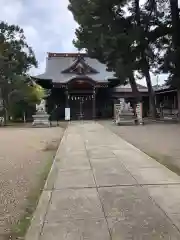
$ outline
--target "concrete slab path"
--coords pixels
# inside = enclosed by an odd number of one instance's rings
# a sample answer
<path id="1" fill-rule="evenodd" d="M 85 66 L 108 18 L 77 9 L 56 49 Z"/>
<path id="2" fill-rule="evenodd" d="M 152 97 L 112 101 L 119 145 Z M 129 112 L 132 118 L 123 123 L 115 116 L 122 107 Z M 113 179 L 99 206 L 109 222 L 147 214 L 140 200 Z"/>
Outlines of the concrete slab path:
<path id="1" fill-rule="evenodd" d="M 161 239 L 170 240 L 180 240 L 180 177 L 175 174 L 110 131 L 106 128 L 95 122 L 76 122 L 69 124 L 58 150 L 57 155 L 35 213 L 30 227 L 26 236 L 26 240 L 125 240 L 157 240 Z"/>

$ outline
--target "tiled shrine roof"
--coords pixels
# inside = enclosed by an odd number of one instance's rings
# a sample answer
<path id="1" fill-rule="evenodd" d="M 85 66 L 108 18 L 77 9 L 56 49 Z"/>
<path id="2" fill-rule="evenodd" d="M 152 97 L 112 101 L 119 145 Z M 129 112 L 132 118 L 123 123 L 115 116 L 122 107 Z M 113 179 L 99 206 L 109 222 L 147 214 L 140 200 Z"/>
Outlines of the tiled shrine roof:
<path id="1" fill-rule="evenodd" d="M 106 65 L 102 64 L 98 60 L 88 57 L 87 54 L 73 53 L 48 53 L 48 56 L 46 60 L 46 66 L 45 73 L 35 76 L 35 78 L 45 80 L 52 80 L 53 83 L 66 83 L 71 80 L 75 78 L 81 77 L 90 78 L 97 82 L 101 83 L 102 82 L 108 82 L 108 79 L 112 79 L 115 78 L 113 72 L 108 72 L 106 69 Z"/>

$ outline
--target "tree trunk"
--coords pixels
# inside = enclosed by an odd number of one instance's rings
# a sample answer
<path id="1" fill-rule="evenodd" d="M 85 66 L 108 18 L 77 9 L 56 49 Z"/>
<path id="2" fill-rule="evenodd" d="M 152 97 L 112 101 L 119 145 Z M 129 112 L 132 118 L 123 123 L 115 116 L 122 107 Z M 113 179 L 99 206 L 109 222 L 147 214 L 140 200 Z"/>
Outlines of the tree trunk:
<path id="1" fill-rule="evenodd" d="M 132 72 L 129 77 L 129 82 L 131 86 L 132 90 L 132 93 L 135 99 L 135 101 L 131 104 L 133 104 L 133 108 L 135 114 L 136 113 L 136 109 L 137 103 L 141 102 L 142 100 L 141 95 L 138 89 L 134 76 L 133 72 Z"/>
<path id="2" fill-rule="evenodd" d="M 149 69 L 149 63 L 146 56 L 145 51 L 146 47 L 147 49 L 147 43 L 144 37 L 144 30 L 142 29 L 140 17 L 140 7 L 139 0 L 135 0 L 135 17 L 136 23 L 140 30 L 140 43 L 141 51 L 142 65 L 145 65 L 141 67 L 144 75 L 145 76 L 148 89 L 149 96 L 150 102 L 150 111 L 152 118 L 156 119 L 156 109 L 155 98 L 155 94 L 152 86 L 150 74 Z"/>
<path id="3" fill-rule="evenodd" d="M 170 0 L 171 18 L 173 32 L 172 33 L 172 38 L 173 46 L 175 54 L 174 63 L 175 68 L 174 71 L 175 87 L 177 87 L 178 91 L 177 90 L 178 104 L 178 118 L 180 122 L 180 83 L 179 85 L 180 77 L 180 69 L 179 65 L 180 61 L 180 39 L 179 22 L 180 22 L 179 11 L 178 0 Z"/>
<path id="4" fill-rule="evenodd" d="M 8 113 L 6 101 L 3 99 L 3 109 L 4 121 L 4 125 L 6 125 L 8 121 Z"/>
<path id="5" fill-rule="evenodd" d="M 178 30 L 179 30 L 179 15 L 178 0 L 170 0 L 171 17 L 172 25 L 173 32 L 172 34 L 173 44 L 176 51 L 176 48 L 180 45 L 179 40 L 180 34 Z"/>
<path id="6" fill-rule="evenodd" d="M 173 47 L 175 52 L 175 59 L 174 63 L 175 67 L 175 78 L 180 78 L 180 70 L 179 66 L 180 58 L 180 36 L 179 25 L 180 19 L 179 15 L 178 0 L 170 0 L 171 17 L 173 33 L 172 34 Z"/>
<path id="7" fill-rule="evenodd" d="M 180 88 L 177 92 L 178 106 L 178 119 L 180 123 Z"/>
<path id="8" fill-rule="evenodd" d="M 7 97 L 3 88 L 1 88 L 1 95 L 3 106 L 3 110 L 4 124 L 6 125 L 9 119 L 8 105 L 8 101 Z"/>
<path id="9" fill-rule="evenodd" d="M 150 73 L 148 67 L 149 66 L 145 67 L 144 72 L 144 76 L 145 76 L 148 89 L 149 98 L 150 104 L 150 114 L 153 119 L 155 119 L 157 115 L 156 107 L 155 98 L 155 93 L 153 88 L 152 85 Z M 147 62 L 146 65 L 148 64 Z"/>
<path id="10" fill-rule="evenodd" d="M 129 82 L 131 86 L 133 95 L 135 98 L 136 99 L 136 103 L 140 102 L 141 100 L 141 96 L 136 83 L 133 73 L 132 72 L 129 76 Z"/>

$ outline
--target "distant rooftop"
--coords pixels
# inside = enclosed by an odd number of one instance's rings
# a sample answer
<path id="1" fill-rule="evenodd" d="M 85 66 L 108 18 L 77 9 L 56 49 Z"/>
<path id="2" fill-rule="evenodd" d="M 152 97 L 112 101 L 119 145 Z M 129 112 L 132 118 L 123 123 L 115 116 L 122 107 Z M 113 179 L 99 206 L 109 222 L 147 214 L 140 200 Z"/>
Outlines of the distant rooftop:
<path id="1" fill-rule="evenodd" d="M 170 88 L 170 86 L 165 84 L 161 84 L 163 85 L 154 85 L 153 87 L 154 91 L 157 91 L 166 90 Z"/>
<path id="2" fill-rule="evenodd" d="M 125 84 L 127 85 L 120 85 L 116 87 L 115 87 L 114 91 L 117 92 L 132 92 L 132 89 L 130 84 Z M 137 83 L 137 87 L 140 93 L 141 92 L 148 92 L 148 88 L 145 86 L 138 84 Z"/>

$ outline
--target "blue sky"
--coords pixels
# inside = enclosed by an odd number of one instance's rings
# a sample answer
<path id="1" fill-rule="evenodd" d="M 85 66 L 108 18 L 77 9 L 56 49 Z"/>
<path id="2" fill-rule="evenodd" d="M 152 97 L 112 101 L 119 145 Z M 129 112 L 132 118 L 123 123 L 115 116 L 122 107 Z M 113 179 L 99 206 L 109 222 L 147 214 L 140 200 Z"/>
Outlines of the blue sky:
<path id="1" fill-rule="evenodd" d="M 45 69 L 45 63 L 47 52 L 72 52 L 76 51 L 72 43 L 74 36 L 74 32 L 77 25 L 67 8 L 68 4 L 68 0 L 0 0 L 0 20 L 6 21 L 10 24 L 17 24 L 23 28 L 28 42 L 33 49 L 36 55 L 39 65 L 38 69 L 32 69 L 33 76 L 35 74 L 43 73 Z M 166 77 L 162 75 L 158 77 L 161 84 Z M 152 76 L 153 83 L 156 84 L 156 77 Z M 145 84 L 143 80 L 139 82 Z"/>

